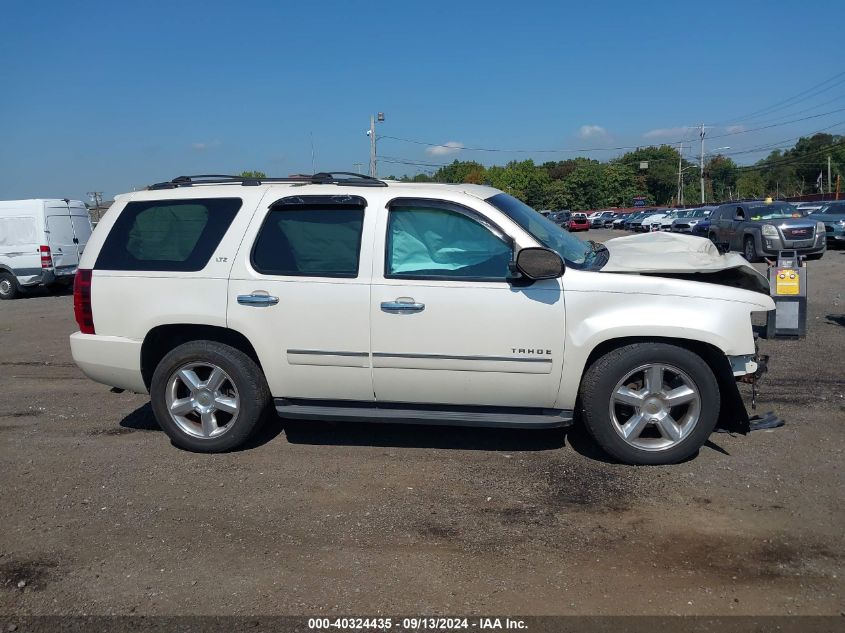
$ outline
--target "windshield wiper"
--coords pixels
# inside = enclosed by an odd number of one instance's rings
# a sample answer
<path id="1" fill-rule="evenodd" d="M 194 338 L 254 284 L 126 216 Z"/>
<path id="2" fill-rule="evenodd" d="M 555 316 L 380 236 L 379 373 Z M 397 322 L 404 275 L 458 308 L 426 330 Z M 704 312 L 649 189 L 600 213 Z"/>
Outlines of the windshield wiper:
<path id="1" fill-rule="evenodd" d="M 591 268 L 599 269 L 609 260 L 609 251 L 605 245 L 601 243 L 592 240 L 588 240 L 587 243 L 591 249 L 585 258 L 585 263 Z"/>

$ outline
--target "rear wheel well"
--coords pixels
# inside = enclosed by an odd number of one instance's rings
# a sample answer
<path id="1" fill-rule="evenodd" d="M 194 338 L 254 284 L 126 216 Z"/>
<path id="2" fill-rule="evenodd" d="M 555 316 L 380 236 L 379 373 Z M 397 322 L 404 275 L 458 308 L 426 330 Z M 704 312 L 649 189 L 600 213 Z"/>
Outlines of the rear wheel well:
<path id="1" fill-rule="evenodd" d="M 234 330 L 222 327 L 198 324 L 169 324 L 153 328 L 145 337 L 141 350 L 141 370 L 145 385 L 149 390 L 155 369 L 164 356 L 178 346 L 191 341 L 202 340 L 213 341 L 228 345 L 246 354 L 261 368 L 261 364 L 253 346 L 243 334 Z"/>
<path id="2" fill-rule="evenodd" d="M 747 412 L 726 354 L 714 345 L 700 341 L 667 337 L 623 337 L 602 342 L 591 351 L 582 373 L 582 379 L 594 362 L 612 350 L 635 343 L 664 343 L 684 348 L 700 356 L 713 372 L 720 390 L 721 406 L 718 427 L 746 434 L 749 429 L 749 421 Z M 579 384 L 579 395 L 581 389 Z"/>

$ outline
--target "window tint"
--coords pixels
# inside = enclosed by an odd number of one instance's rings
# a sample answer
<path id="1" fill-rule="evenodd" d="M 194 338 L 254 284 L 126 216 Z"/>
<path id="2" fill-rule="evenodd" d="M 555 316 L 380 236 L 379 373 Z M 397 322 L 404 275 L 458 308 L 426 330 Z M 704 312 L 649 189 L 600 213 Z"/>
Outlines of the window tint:
<path id="1" fill-rule="evenodd" d="M 389 214 L 385 276 L 389 277 L 412 278 L 479 279 L 503 280 L 508 277 L 512 251 L 511 247 L 486 227 L 463 214 L 440 208 L 410 207 L 393 207 Z"/>
<path id="2" fill-rule="evenodd" d="M 204 268 L 243 203 L 240 198 L 217 198 L 213 199 L 168 200 L 129 202 L 116 221 L 105 241 L 94 268 L 104 270 L 189 271 L 198 271 Z"/>
<path id="3" fill-rule="evenodd" d="M 293 204 L 271 208 L 257 237 L 252 256 L 252 262 L 255 269 L 262 274 L 278 275 L 357 278 L 364 213 L 363 205 L 307 205 Z"/>

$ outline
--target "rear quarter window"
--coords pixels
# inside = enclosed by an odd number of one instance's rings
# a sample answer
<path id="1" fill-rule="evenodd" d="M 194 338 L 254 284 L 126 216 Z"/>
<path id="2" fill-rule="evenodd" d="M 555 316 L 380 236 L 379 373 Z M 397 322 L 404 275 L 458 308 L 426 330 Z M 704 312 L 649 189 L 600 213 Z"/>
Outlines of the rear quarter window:
<path id="1" fill-rule="evenodd" d="M 213 198 L 209 199 L 191 199 L 129 202 L 116 221 L 104 243 L 96 262 L 95 270 L 119 270 L 195 272 L 204 268 L 242 205 L 242 198 Z"/>

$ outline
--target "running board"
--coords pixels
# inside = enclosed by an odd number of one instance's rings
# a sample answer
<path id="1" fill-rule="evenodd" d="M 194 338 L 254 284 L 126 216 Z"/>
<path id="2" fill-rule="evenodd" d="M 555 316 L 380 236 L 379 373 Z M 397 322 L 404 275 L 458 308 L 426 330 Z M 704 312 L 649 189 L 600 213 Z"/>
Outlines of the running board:
<path id="1" fill-rule="evenodd" d="M 410 405 L 395 403 L 308 400 L 276 398 L 274 402 L 278 415 L 284 419 L 356 422 L 367 422 L 478 427 L 538 429 L 567 427 L 572 424 L 573 412 L 569 410 L 435 405 Z"/>

